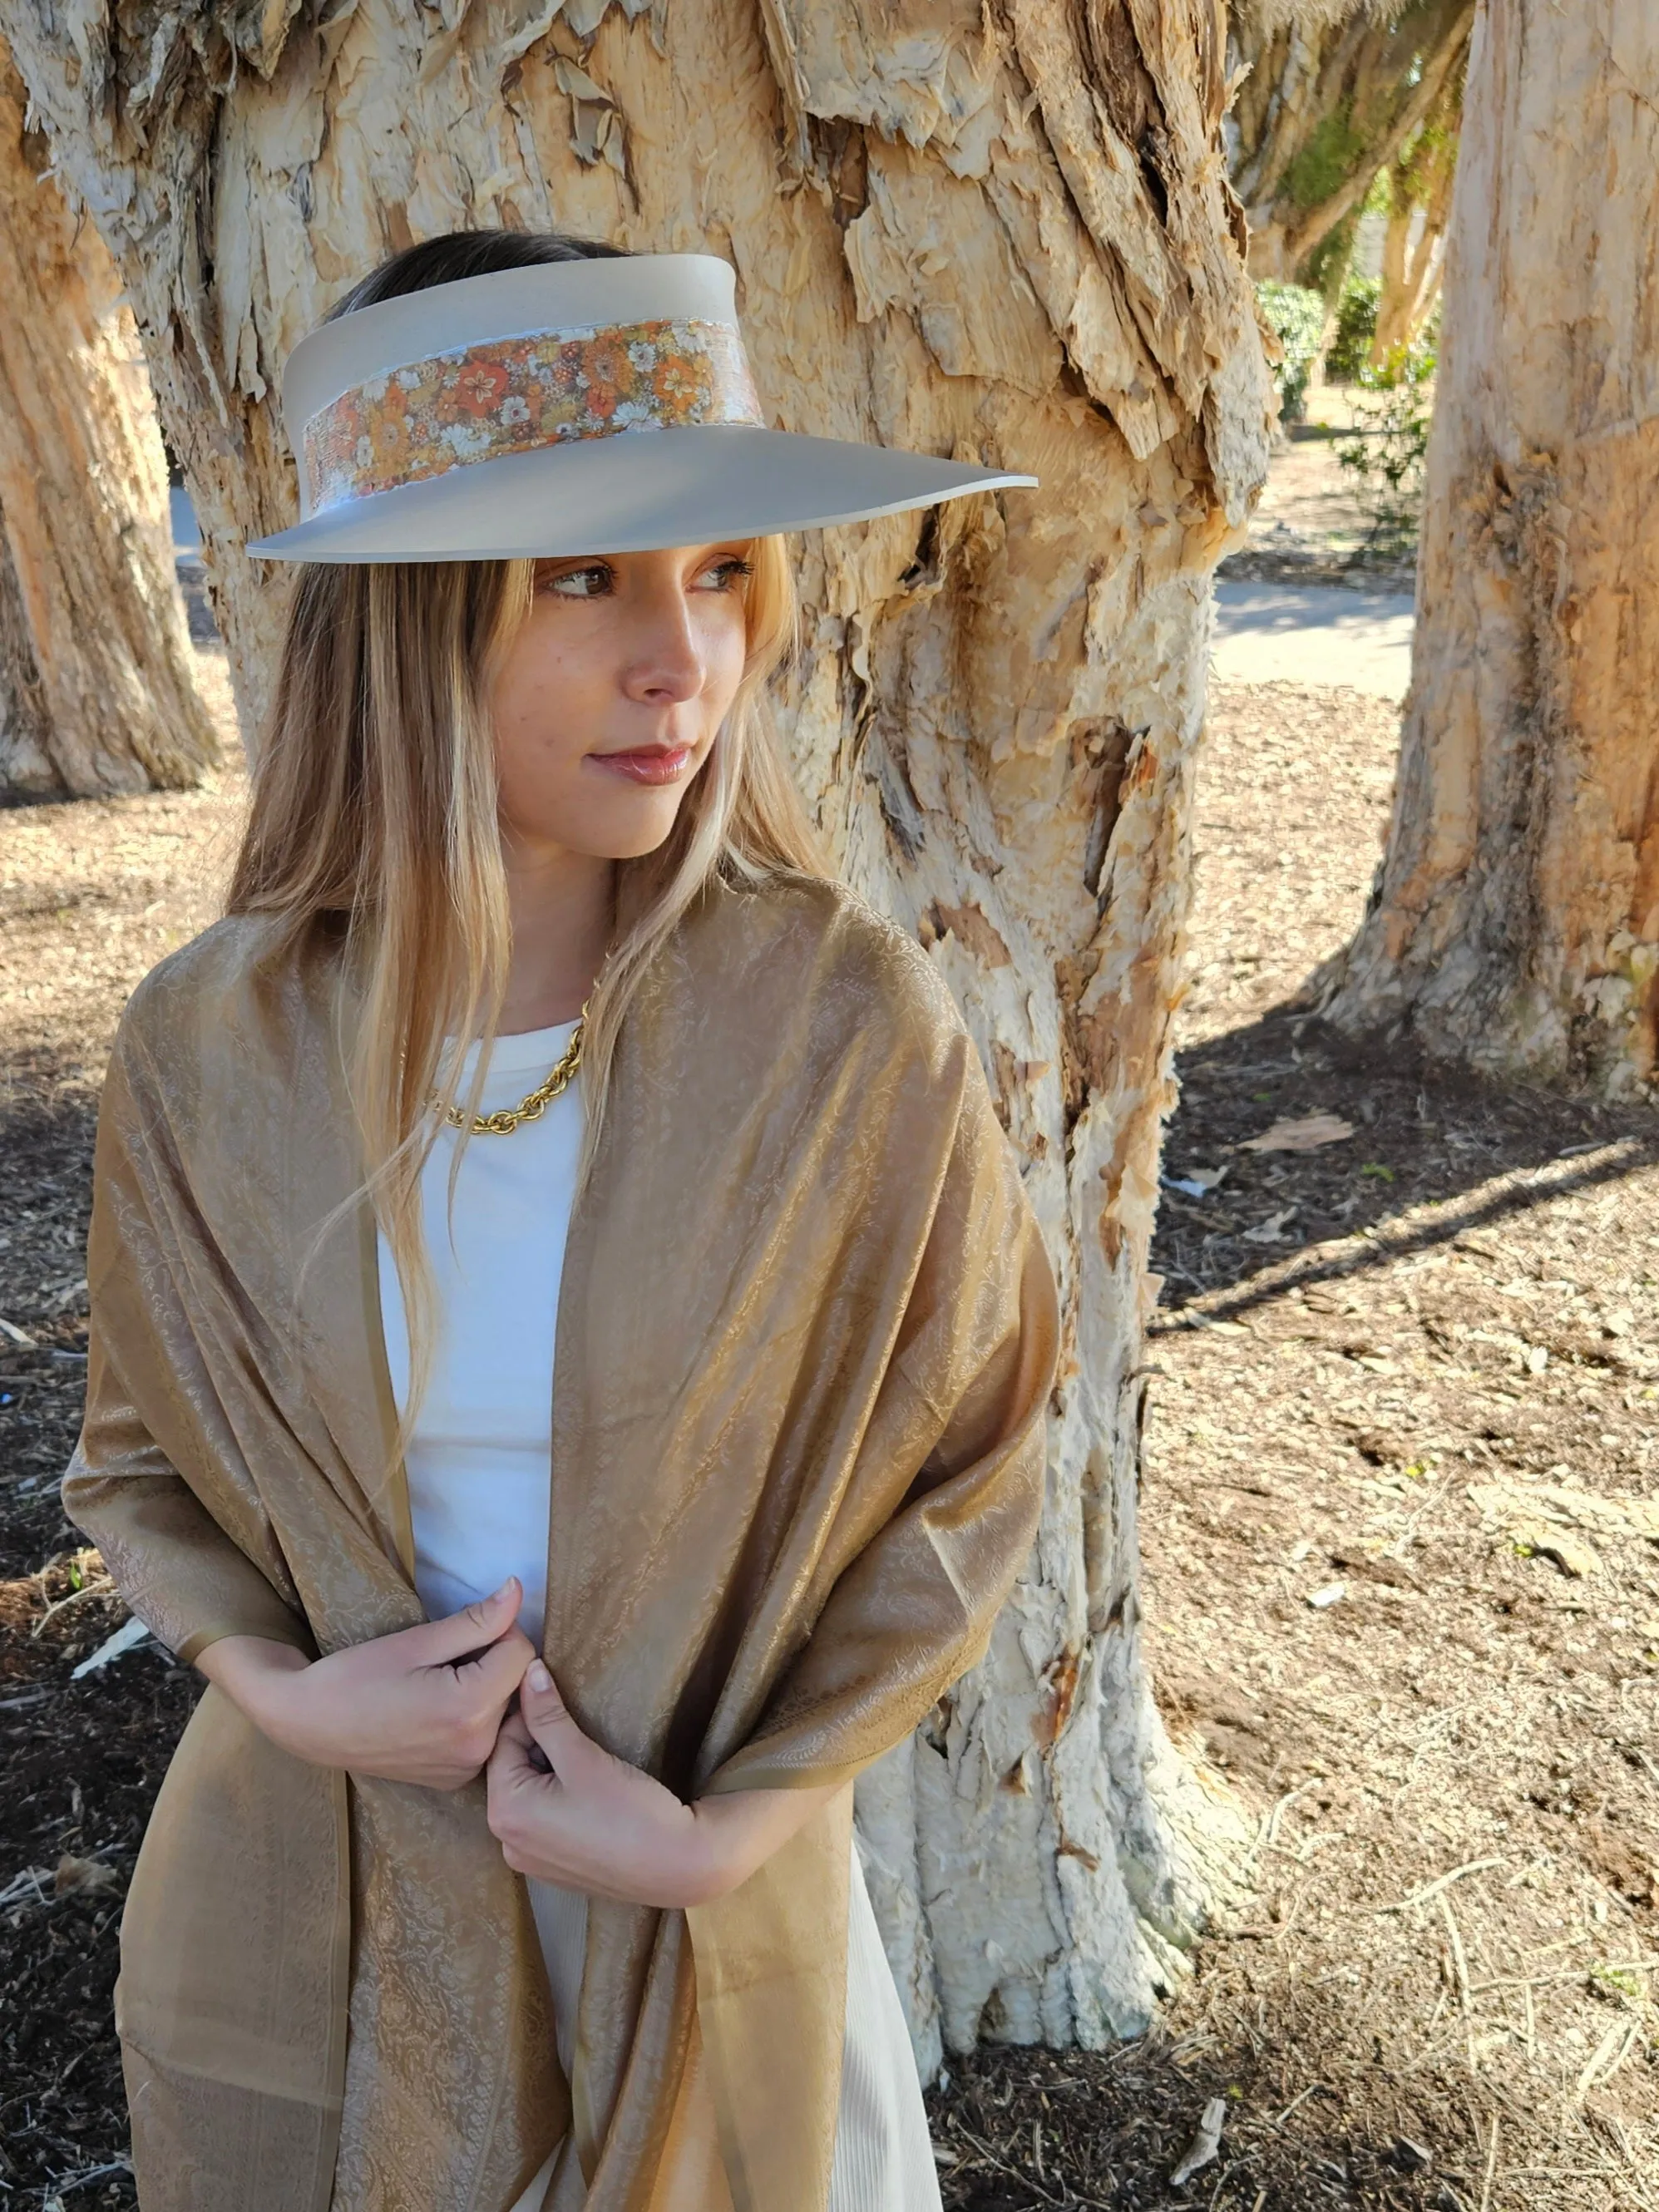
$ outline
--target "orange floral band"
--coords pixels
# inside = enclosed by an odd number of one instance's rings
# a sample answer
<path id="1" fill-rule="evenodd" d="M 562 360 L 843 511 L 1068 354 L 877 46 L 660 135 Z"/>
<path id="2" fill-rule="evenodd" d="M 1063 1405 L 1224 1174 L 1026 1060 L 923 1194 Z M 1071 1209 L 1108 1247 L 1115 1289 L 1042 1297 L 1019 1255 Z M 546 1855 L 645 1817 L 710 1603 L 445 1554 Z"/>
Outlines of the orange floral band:
<path id="1" fill-rule="evenodd" d="M 764 419 L 738 332 L 731 325 L 677 318 L 605 328 L 532 333 L 459 349 L 378 374 L 319 409 L 303 428 L 304 457 L 315 512 L 466 465 L 562 442 L 620 433 L 713 424 L 763 427 Z"/>

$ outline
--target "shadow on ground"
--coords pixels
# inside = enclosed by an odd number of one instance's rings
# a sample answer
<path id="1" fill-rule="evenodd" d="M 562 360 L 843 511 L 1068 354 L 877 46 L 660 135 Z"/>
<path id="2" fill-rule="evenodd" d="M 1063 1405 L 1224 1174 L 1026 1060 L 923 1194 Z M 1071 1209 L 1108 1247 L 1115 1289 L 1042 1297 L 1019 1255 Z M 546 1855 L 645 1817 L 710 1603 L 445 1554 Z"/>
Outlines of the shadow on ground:
<path id="1" fill-rule="evenodd" d="M 1164 1278 L 1163 1307 L 1177 1315 L 1200 1297 L 1211 1319 L 1234 1319 L 1294 1281 L 1310 1285 L 1370 1272 L 1407 1252 L 1428 1250 L 1484 1230 L 1498 1232 L 1543 1202 L 1611 1184 L 1659 1158 L 1659 1113 L 1642 1103 L 1621 1109 L 1525 1087 L 1498 1088 L 1426 1063 L 1401 1048 L 1352 1039 L 1291 1005 L 1180 1055 L 1181 1100 L 1165 1138 L 1163 1192 L 1152 1264 Z M 1322 1115 L 1348 1122 L 1352 1135 L 1304 1153 L 1240 1149 L 1276 1123 Z M 1178 1188 L 1181 1181 L 1202 1181 L 1220 1168 L 1224 1178 L 1201 1195 Z"/>
<path id="2" fill-rule="evenodd" d="M 1468 2126 L 1445 2130 L 1436 2083 L 1401 2084 L 1380 2061 L 1358 2099 L 1324 2086 L 1307 2094 L 1304 2057 L 1337 2039 L 1334 2001 L 1316 1992 L 1285 2017 L 1262 2012 L 1249 2039 L 1220 2050 L 1211 2037 L 1173 2038 L 1160 2033 L 1106 2054 L 987 2050 L 951 2063 L 947 2087 L 929 2099 L 946 2212 L 1036 2212 L 1043 2206 L 1138 2212 L 1184 2203 L 1263 2212 L 1298 2212 L 1324 2203 L 1366 2208 L 1366 2212 L 1451 2212 L 1478 2201 L 1483 2149 Z M 1219 2099 L 1225 2109 L 1217 2154 L 1179 2188 L 1169 2180 L 1193 2145 L 1206 2104 Z"/>

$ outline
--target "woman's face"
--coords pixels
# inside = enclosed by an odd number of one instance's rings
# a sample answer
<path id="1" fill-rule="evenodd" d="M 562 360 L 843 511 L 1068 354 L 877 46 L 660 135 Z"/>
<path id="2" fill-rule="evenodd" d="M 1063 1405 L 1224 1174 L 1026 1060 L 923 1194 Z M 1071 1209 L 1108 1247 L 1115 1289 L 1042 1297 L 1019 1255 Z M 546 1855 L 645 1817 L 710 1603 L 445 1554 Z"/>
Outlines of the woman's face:
<path id="1" fill-rule="evenodd" d="M 746 541 L 652 551 L 538 562 L 531 612 L 507 650 L 492 693 L 502 823 L 507 841 L 526 853 L 557 848 L 593 857 L 621 859 L 644 854 L 663 843 L 734 699 L 745 665 Z"/>

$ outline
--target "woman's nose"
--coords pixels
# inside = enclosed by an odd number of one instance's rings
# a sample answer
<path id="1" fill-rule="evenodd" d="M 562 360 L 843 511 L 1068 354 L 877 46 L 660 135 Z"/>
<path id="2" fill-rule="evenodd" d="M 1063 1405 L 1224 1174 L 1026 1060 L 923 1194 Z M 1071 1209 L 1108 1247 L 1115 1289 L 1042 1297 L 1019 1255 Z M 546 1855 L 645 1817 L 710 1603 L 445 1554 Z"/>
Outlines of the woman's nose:
<path id="1" fill-rule="evenodd" d="M 682 591 L 656 596 L 642 622 L 642 633 L 624 677 L 624 686 L 629 696 L 643 701 L 672 703 L 694 698 L 702 688 L 706 676 L 706 662 L 690 609 Z"/>

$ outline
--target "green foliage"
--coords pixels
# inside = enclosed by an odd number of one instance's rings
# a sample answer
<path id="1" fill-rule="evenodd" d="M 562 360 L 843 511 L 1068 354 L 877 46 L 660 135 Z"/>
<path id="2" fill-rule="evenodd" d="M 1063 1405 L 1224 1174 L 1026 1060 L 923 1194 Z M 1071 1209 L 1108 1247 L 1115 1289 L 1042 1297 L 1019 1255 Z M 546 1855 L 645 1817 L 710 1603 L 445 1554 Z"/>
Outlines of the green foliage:
<path id="1" fill-rule="evenodd" d="M 1304 419 L 1306 386 L 1322 339 L 1326 313 L 1325 303 L 1318 292 L 1276 282 L 1265 280 L 1255 287 L 1261 315 L 1279 338 L 1284 357 L 1273 372 L 1279 399 L 1281 422 L 1287 424 Z"/>
<path id="2" fill-rule="evenodd" d="M 1336 444 L 1338 464 L 1357 481 L 1358 495 L 1371 521 L 1365 550 L 1381 558 L 1409 558 L 1416 550 L 1431 410 L 1428 389 L 1437 363 L 1433 346 L 1421 339 L 1393 350 L 1380 368 L 1362 366 L 1357 380 L 1362 394 L 1356 404 L 1359 420 L 1355 434 Z"/>
<path id="3" fill-rule="evenodd" d="M 1381 280 L 1350 275 L 1344 284 L 1338 307 L 1335 335 L 1325 357 L 1325 374 L 1332 382 L 1351 382 L 1359 378 L 1376 332 L 1382 287 Z"/>
<path id="4" fill-rule="evenodd" d="M 1462 77 L 1455 75 L 1425 120 L 1408 138 L 1388 171 L 1390 202 L 1402 208 L 1429 204 L 1441 191 L 1449 187 L 1456 161 L 1462 118 Z"/>
<path id="5" fill-rule="evenodd" d="M 1368 136 L 1355 125 L 1352 96 L 1325 115 L 1305 143 L 1285 176 L 1285 190 L 1297 206 L 1305 210 L 1319 207 L 1334 196 L 1346 182 L 1368 153 Z"/>
<path id="6" fill-rule="evenodd" d="M 1357 240 L 1360 210 L 1355 209 L 1329 232 L 1304 259 L 1297 274 L 1299 283 L 1319 292 L 1325 301 L 1328 315 L 1336 306 L 1351 266 Z"/>

